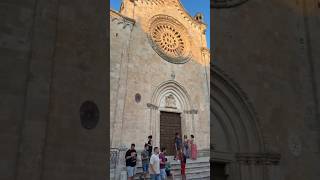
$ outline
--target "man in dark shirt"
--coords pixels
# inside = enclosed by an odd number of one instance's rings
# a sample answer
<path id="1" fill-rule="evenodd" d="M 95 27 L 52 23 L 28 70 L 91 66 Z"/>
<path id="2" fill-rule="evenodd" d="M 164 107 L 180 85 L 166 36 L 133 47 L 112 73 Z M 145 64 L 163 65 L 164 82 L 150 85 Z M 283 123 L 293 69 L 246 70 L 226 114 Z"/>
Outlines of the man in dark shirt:
<path id="1" fill-rule="evenodd" d="M 148 137 L 148 142 L 147 143 L 149 147 L 148 151 L 149 153 L 149 157 L 151 157 L 152 153 L 153 146 L 152 145 L 152 135 L 151 135 L 149 136 Z"/>
<path id="2" fill-rule="evenodd" d="M 174 134 L 176 135 L 174 140 L 175 142 L 175 147 L 176 153 L 175 158 L 176 156 L 179 152 L 178 150 L 182 148 L 182 140 L 179 134 L 179 133 Z"/>
<path id="3" fill-rule="evenodd" d="M 131 148 L 127 151 L 125 155 L 127 171 L 128 176 L 128 180 L 133 180 L 133 178 L 135 174 L 135 169 L 137 158 L 137 154 L 135 148 L 135 144 L 131 144 Z"/>

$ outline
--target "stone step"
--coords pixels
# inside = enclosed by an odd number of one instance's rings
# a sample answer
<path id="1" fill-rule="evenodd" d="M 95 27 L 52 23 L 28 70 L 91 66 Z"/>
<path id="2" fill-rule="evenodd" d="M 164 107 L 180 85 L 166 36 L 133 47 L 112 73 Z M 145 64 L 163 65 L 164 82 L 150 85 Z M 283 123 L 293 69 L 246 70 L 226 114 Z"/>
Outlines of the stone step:
<path id="1" fill-rule="evenodd" d="M 190 179 L 199 180 L 209 180 L 210 178 L 210 167 L 209 158 L 207 157 L 201 157 L 196 160 L 192 160 L 188 159 L 187 161 L 186 170 L 186 176 L 188 180 Z M 170 157 L 168 158 L 171 164 L 171 172 L 174 176 L 174 180 L 178 180 L 181 179 L 180 170 L 180 162 L 178 161 L 172 160 L 174 159 Z M 135 180 L 144 179 L 139 177 L 143 177 L 142 171 L 143 171 L 141 163 L 137 163 L 136 173 Z M 147 179 L 151 179 L 148 173 L 147 178 Z"/>
<path id="2" fill-rule="evenodd" d="M 189 180 L 210 180 L 210 171 L 206 172 L 204 172 L 200 174 L 186 174 L 186 179 Z M 175 174 L 177 175 L 173 175 L 175 176 L 175 180 L 179 180 L 181 179 L 181 175 L 179 174 Z"/>
<path id="3" fill-rule="evenodd" d="M 192 178 L 201 178 L 199 179 L 206 177 L 210 177 L 210 168 L 208 167 L 204 168 L 196 168 L 186 169 L 186 173 L 187 177 Z M 171 173 L 174 174 L 175 177 L 180 177 L 180 169 L 176 169 L 178 170 L 172 170 Z M 142 175 L 142 171 L 138 171 L 136 174 L 135 180 L 136 179 L 141 179 L 138 177 L 142 176 L 140 177 L 144 176 Z M 149 175 L 146 176 L 149 178 Z"/>
<path id="4" fill-rule="evenodd" d="M 192 171 L 201 170 L 199 171 L 209 169 L 210 171 L 210 165 L 207 161 L 207 163 L 197 163 L 187 164 L 186 167 L 186 171 L 188 172 Z M 179 171 L 180 173 L 180 164 L 173 164 L 175 165 L 171 165 L 171 170 L 172 172 Z M 142 171 L 143 171 L 141 166 L 138 166 L 136 169 L 136 173 L 142 173 Z"/>

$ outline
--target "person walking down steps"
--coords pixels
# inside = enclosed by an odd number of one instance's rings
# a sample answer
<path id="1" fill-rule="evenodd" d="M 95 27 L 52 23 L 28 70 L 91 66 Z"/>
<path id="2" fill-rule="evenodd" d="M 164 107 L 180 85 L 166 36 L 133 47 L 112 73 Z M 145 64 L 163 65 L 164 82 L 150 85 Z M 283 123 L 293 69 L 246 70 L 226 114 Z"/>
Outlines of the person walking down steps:
<path id="1" fill-rule="evenodd" d="M 125 155 L 126 163 L 127 172 L 128 180 L 133 180 L 135 175 L 135 171 L 137 158 L 137 154 L 135 148 L 135 144 L 131 144 L 131 148 L 127 151 Z"/>
<path id="2" fill-rule="evenodd" d="M 141 153 L 141 159 L 142 163 L 143 173 L 144 180 L 148 179 L 147 178 L 147 175 L 149 171 L 149 164 L 150 160 L 149 151 L 148 152 L 149 148 L 148 144 L 146 144 L 144 145 L 144 149 Z"/>
<path id="3" fill-rule="evenodd" d="M 154 147 L 154 154 L 151 156 L 150 161 L 150 176 L 151 180 L 161 180 L 160 177 L 160 164 L 159 153 L 159 149 L 158 147 Z"/>

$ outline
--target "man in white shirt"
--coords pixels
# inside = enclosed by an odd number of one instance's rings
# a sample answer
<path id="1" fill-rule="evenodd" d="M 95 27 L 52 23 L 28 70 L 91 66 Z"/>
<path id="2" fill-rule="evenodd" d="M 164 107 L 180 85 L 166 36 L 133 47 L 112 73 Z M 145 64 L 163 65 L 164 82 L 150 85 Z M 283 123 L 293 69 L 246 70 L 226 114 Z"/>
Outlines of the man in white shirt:
<path id="1" fill-rule="evenodd" d="M 151 180 L 160 180 L 160 164 L 159 153 L 159 149 L 158 147 L 154 147 L 154 153 L 151 157 L 150 160 L 150 176 Z"/>

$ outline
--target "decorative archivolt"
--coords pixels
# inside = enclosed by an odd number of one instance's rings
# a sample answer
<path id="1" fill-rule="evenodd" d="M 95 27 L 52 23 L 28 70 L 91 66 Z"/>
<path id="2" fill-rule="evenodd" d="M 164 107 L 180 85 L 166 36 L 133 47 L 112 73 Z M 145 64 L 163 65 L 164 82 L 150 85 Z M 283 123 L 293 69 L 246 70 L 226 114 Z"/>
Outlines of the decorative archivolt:
<path id="1" fill-rule="evenodd" d="M 232 146 L 230 150 L 234 152 L 250 152 L 261 153 L 265 151 L 265 146 L 262 132 L 258 122 L 258 119 L 253 107 L 245 94 L 233 81 L 220 70 L 215 66 L 211 66 L 211 72 L 214 78 L 210 86 L 213 93 L 211 96 L 211 111 L 218 122 L 227 134 L 229 136 Z"/>
<path id="2" fill-rule="evenodd" d="M 155 90 L 152 96 L 151 102 L 154 106 L 161 107 L 161 102 L 165 101 L 164 107 L 168 106 L 170 107 L 174 107 L 179 109 L 182 111 L 187 111 L 192 110 L 191 99 L 185 88 L 182 86 L 177 82 L 173 80 L 169 80 L 159 85 Z"/>

